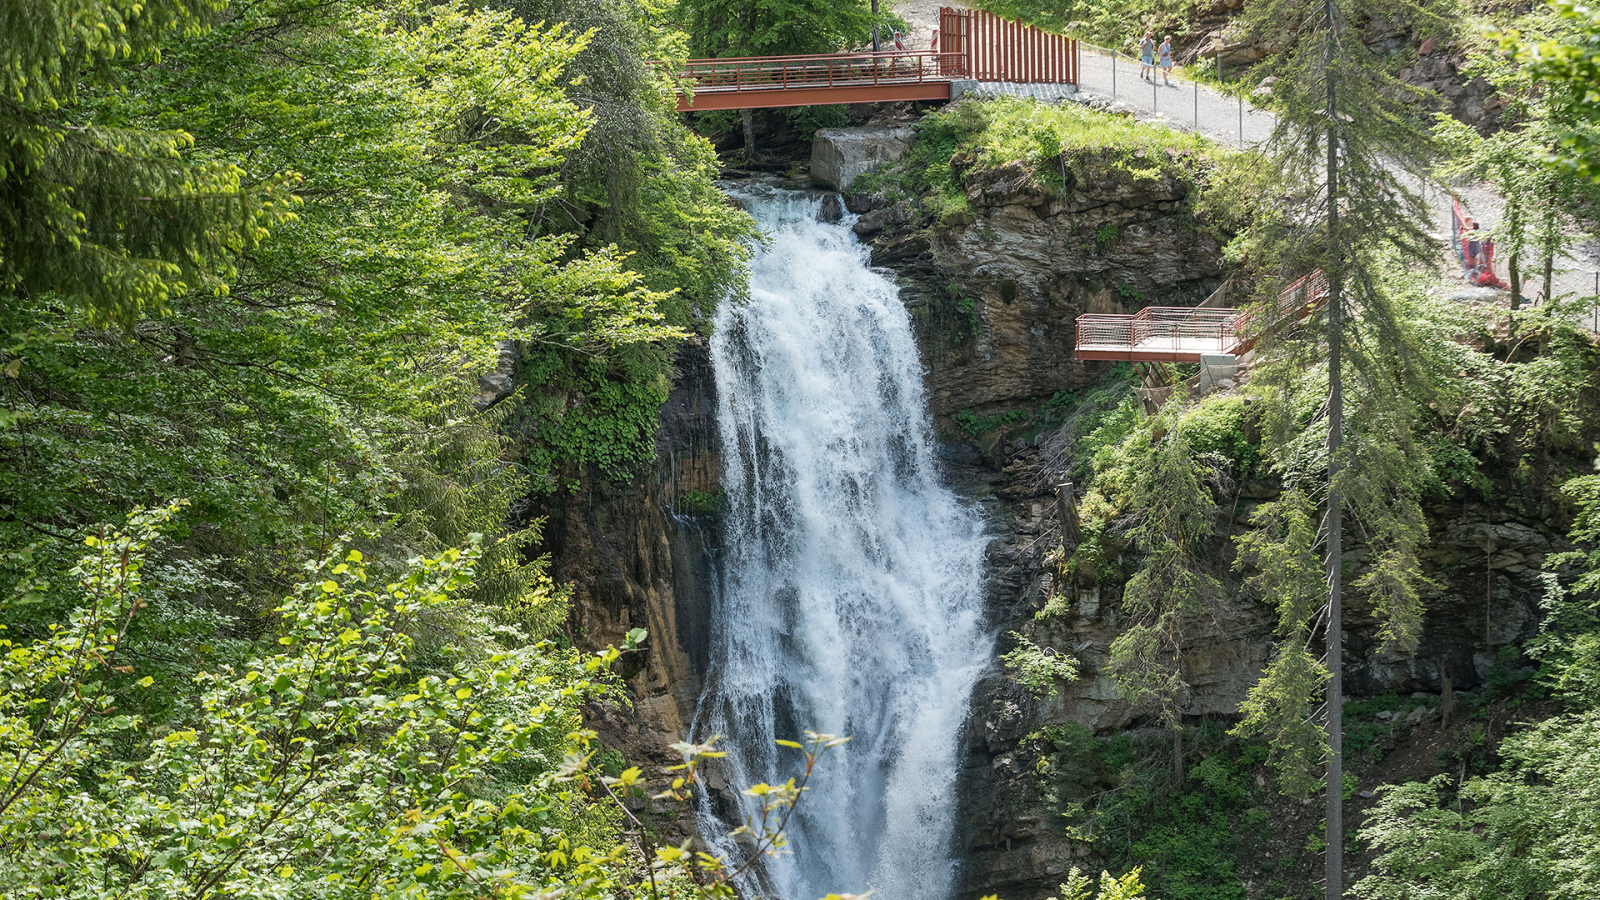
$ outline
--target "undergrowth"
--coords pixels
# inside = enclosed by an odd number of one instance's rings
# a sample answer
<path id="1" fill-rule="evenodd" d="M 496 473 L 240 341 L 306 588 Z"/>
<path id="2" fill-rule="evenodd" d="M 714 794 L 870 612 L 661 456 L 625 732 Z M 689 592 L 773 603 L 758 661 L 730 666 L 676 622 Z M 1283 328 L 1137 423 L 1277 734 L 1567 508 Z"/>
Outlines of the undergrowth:
<path id="1" fill-rule="evenodd" d="M 1074 159 L 1090 153 L 1139 177 L 1158 177 L 1170 168 L 1172 155 L 1211 159 L 1235 155 L 1193 134 L 1138 122 L 1071 103 L 1045 104 L 1004 96 L 989 100 L 962 102 L 927 116 L 916 125 L 917 136 L 911 152 L 902 163 L 861 176 L 855 181 L 856 191 L 883 192 L 892 200 L 926 196 L 944 215 L 966 210 L 962 175 L 1021 161 L 1039 181 L 1060 188 Z"/>
<path id="2" fill-rule="evenodd" d="M 1043 728 L 1027 737 L 1036 758 L 1036 787 L 1060 811 L 1069 835 L 1089 842 L 1099 857 L 1117 864 L 1142 866 L 1153 894 L 1171 900 L 1243 900 L 1247 897 L 1240 860 L 1247 846 L 1262 844 L 1270 837 L 1266 805 L 1272 788 L 1261 786 L 1255 776 L 1267 757 L 1265 745 L 1243 744 L 1225 736 L 1223 726 L 1208 723 L 1185 739 L 1193 747 L 1185 784 L 1178 788 L 1172 781 L 1169 737 L 1124 732 L 1103 739 L 1077 722 Z"/>

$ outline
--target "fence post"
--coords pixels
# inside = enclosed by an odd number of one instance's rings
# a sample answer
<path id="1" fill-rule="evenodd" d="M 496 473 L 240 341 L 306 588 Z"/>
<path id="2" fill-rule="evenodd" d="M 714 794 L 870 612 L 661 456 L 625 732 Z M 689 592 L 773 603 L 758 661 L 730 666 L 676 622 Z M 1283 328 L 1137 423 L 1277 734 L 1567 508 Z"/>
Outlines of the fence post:
<path id="1" fill-rule="evenodd" d="M 1117 61 L 1118 51 L 1113 47 L 1112 51 L 1113 101 L 1117 96 Z"/>
<path id="2" fill-rule="evenodd" d="M 1595 272 L 1595 299 L 1592 308 L 1592 331 L 1600 332 L 1600 271 Z"/>
<path id="3" fill-rule="evenodd" d="M 1245 145 L 1245 136 L 1243 126 L 1243 100 L 1242 94 L 1238 96 L 1239 112 L 1239 145 L 1242 150 Z"/>
<path id="4" fill-rule="evenodd" d="M 1199 86 L 1197 76 L 1194 80 L 1194 120 L 1196 133 L 1199 131 L 1198 93 Z"/>

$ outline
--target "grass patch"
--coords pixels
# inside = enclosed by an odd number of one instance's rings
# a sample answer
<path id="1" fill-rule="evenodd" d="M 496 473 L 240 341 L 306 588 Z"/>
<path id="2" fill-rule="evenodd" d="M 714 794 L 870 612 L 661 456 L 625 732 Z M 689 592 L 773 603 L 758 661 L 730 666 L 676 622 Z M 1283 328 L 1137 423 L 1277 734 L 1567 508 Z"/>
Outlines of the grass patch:
<path id="1" fill-rule="evenodd" d="M 1196 135 L 1093 110 L 1077 104 L 1044 104 L 1016 98 L 1002 98 L 963 102 L 925 117 L 916 125 L 917 137 L 910 154 L 902 163 L 863 175 L 855 181 L 855 191 L 882 192 L 891 200 L 920 198 L 935 215 L 948 219 L 968 212 L 963 176 L 1021 162 L 1039 182 L 1061 187 L 1074 161 L 1092 156 L 1142 177 L 1159 177 L 1174 166 L 1169 151 L 1201 160 L 1234 154 Z"/>

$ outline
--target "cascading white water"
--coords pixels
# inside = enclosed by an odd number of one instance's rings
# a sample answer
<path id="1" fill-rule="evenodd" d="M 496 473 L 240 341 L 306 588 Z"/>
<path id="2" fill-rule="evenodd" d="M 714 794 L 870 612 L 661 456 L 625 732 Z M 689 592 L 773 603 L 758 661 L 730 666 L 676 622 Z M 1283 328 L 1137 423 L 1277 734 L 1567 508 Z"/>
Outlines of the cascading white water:
<path id="1" fill-rule="evenodd" d="M 776 738 L 801 739 L 805 729 L 853 737 L 820 765 L 789 829 L 792 853 L 767 860 L 763 883 L 744 887 L 785 900 L 816 900 L 828 893 L 873 891 L 879 900 L 945 900 L 950 891 L 958 745 L 972 687 L 993 653 L 981 611 L 982 539 L 980 519 L 938 481 L 920 365 L 908 315 L 891 281 L 868 268 L 868 253 L 847 226 L 818 223 L 818 199 L 759 186 L 737 192 L 771 240 L 754 254 L 748 304 L 724 306 L 717 316 L 712 348 L 728 503 L 722 588 L 714 599 L 711 668 L 697 734 L 723 734 L 723 774 L 736 792 L 758 782 L 780 783 L 800 773 L 799 753 L 775 746 Z M 744 857 L 725 824 L 703 808 L 702 829 L 730 860 Z M 758 803 L 741 795 L 744 815 L 758 815 Z"/>

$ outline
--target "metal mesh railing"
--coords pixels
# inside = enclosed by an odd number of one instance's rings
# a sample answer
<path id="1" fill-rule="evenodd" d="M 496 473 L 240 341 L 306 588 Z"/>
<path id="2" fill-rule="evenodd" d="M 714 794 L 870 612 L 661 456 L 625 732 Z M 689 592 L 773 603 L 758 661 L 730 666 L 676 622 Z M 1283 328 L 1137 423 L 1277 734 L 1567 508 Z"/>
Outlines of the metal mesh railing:
<path id="1" fill-rule="evenodd" d="M 960 67 L 960 54 L 925 51 L 905 52 L 707 59 L 687 61 L 680 73 L 693 81 L 695 92 L 761 91 L 803 88 L 836 87 L 916 83 L 950 80 L 949 71 Z"/>
<path id="2" fill-rule="evenodd" d="M 1250 350 L 1262 337 L 1283 326 L 1297 323 L 1326 304 L 1329 294 L 1327 279 L 1320 268 L 1290 285 L 1269 302 L 1245 309 L 1197 307 L 1149 307 L 1133 315 L 1085 314 L 1077 318 L 1076 355 L 1084 359 L 1187 360 L 1210 354 L 1240 355 Z"/>

